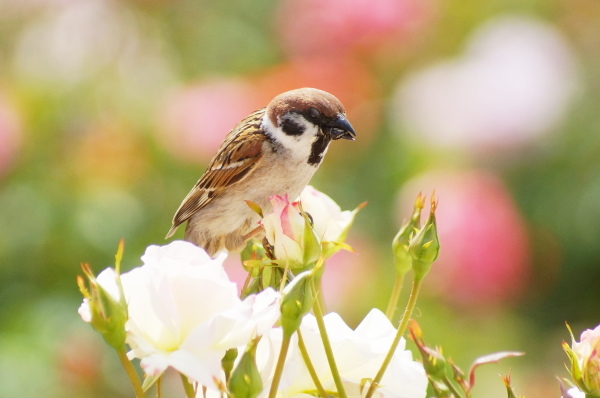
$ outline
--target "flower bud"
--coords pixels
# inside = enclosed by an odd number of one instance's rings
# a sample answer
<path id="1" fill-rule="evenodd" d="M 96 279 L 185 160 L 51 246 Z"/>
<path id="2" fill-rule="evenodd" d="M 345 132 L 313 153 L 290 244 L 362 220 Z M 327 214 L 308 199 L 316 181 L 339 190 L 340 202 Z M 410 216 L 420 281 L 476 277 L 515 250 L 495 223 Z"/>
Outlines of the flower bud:
<path id="1" fill-rule="evenodd" d="M 238 349 L 236 348 L 232 348 L 227 350 L 221 361 L 221 367 L 223 370 L 225 374 L 227 380 L 228 380 L 230 376 L 234 366 L 235 361 L 238 355 Z"/>
<path id="2" fill-rule="evenodd" d="M 408 328 L 412 339 L 416 345 L 421 355 L 424 369 L 426 373 L 432 381 L 444 381 L 447 375 L 448 363 L 439 348 L 433 349 L 427 346 L 424 340 L 420 326 L 416 321 L 412 320 Z"/>
<path id="3" fill-rule="evenodd" d="M 101 334 L 107 343 L 117 350 L 123 350 L 126 336 L 125 325 L 128 318 L 128 311 L 119 279 L 119 275 L 111 268 L 106 269 L 96 278 L 88 264 L 83 264 L 82 268 L 90 288 L 86 287 L 84 277 L 78 276 L 77 281 L 81 292 L 84 297 L 84 301 L 79 310 L 79 312 L 83 320 L 91 324 L 92 327 Z"/>
<path id="4" fill-rule="evenodd" d="M 437 202 L 432 194 L 430 214 L 427 221 L 410 241 L 409 248 L 409 253 L 412 259 L 412 267 L 415 275 L 415 279 L 423 279 L 429 271 L 432 263 L 437 259 L 440 247 L 437 231 L 435 212 L 437 207 Z"/>
<path id="5" fill-rule="evenodd" d="M 271 202 L 273 206 L 273 212 L 267 215 L 261 220 L 261 224 L 264 228 L 267 241 L 272 246 L 274 255 L 278 264 L 284 265 L 292 269 L 297 269 L 312 266 L 317 261 L 321 254 L 321 243 L 312 226 L 309 218 L 306 213 L 301 210 L 298 202 L 290 202 L 288 196 L 279 196 L 275 195 L 270 197 Z"/>
<path id="6" fill-rule="evenodd" d="M 584 331 L 581 335 L 580 342 L 576 342 L 571 331 L 572 344 L 570 348 L 567 343 L 563 343 L 563 347 L 569 358 L 571 363 L 571 373 L 573 380 L 581 390 L 590 396 L 600 396 L 600 324 L 594 330 L 589 329 Z"/>
<path id="7" fill-rule="evenodd" d="M 228 383 L 228 389 L 231 397 L 236 398 L 254 398 L 258 396 L 263 389 L 262 380 L 256 361 L 256 349 L 260 339 L 258 338 L 251 341 L 231 376 Z"/>
<path id="8" fill-rule="evenodd" d="M 517 398 L 516 394 L 515 394 L 511 384 L 511 379 L 510 374 L 506 374 L 505 376 L 502 376 L 502 380 L 506 388 L 507 392 L 507 398 Z"/>
<path id="9" fill-rule="evenodd" d="M 415 231 L 419 229 L 420 225 L 421 212 L 424 206 L 424 197 L 420 192 L 415 201 L 414 208 L 412 215 L 408 222 L 404 223 L 395 237 L 392 244 L 392 248 L 394 256 L 394 262 L 397 275 L 405 275 L 411 268 L 412 264 L 412 258 L 409 253 L 409 245 L 411 237 L 415 234 Z"/>
<path id="10" fill-rule="evenodd" d="M 311 310 L 313 303 L 313 294 L 312 290 L 313 276 L 311 271 L 305 271 L 296 276 L 286 287 L 283 292 L 283 296 L 281 306 L 281 325 L 284 336 L 289 337 L 300 327 L 303 317 Z"/>

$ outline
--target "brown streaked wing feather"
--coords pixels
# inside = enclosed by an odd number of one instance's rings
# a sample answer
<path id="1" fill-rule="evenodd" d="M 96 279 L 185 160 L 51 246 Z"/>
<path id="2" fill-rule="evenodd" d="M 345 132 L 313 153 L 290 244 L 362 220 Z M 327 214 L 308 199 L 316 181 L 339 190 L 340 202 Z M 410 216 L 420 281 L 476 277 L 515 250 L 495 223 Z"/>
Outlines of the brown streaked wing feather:
<path id="1" fill-rule="evenodd" d="M 178 226 L 189 219 L 193 214 L 207 205 L 213 199 L 229 187 L 248 177 L 262 157 L 262 147 L 265 137 L 260 128 L 265 109 L 260 109 L 243 120 L 228 134 L 219 151 L 212 160 L 207 170 L 184 199 L 173 219 L 173 224 L 167 236 L 172 235 Z"/>

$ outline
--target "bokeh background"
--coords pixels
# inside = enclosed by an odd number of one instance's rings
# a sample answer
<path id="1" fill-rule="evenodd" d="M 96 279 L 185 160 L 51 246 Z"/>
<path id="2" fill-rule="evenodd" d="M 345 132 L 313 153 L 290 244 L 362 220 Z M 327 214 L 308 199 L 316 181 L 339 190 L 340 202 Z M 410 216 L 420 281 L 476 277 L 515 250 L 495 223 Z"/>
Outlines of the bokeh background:
<path id="1" fill-rule="evenodd" d="M 136 267 L 146 246 L 163 243 L 174 210 L 199 176 L 226 133 L 246 114 L 267 104 L 274 95 L 292 88 L 311 86 L 327 90 L 341 99 L 358 134 L 356 142 L 335 142 L 312 183 L 348 210 L 367 200 L 349 239 L 358 254 L 345 253 L 331 259 L 326 275 L 328 306 L 355 326 L 372 306 L 385 308 L 394 277 L 389 244 L 419 191 L 429 195 L 434 188 L 440 200 L 438 216 L 442 253 L 425 285 L 416 315 L 430 345 L 439 345 L 464 369 L 477 356 L 500 350 L 523 350 L 527 355 L 481 369 L 474 393 L 481 398 L 505 397 L 499 374 L 511 370 L 516 393 L 543 398 L 560 396 L 555 376 L 566 376 L 561 341 L 570 339 L 564 323 L 568 321 L 576 334 L 600 322 L 600 8 L 598 0 L 231 0 L 0 0 L 0 397 L 132 397 L 115 355 L 77 314 L 80 298 L 75 282 L 81 262 L 89 262 L 96 272 L 112 264 L 119 237 L 126 240 L 124 268 Z M 228 264 L 234 273 L 239 265 L 233 257 Z"/>

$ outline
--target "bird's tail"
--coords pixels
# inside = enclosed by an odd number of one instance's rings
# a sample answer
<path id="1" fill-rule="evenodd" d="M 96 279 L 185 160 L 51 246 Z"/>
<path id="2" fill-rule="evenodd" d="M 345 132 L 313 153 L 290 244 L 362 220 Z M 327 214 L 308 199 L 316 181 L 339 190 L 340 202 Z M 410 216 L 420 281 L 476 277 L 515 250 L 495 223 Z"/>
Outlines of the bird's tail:
<path id="1" fill-rule="evenodd" d="M 165 237 L 165 239 L 167 239 L 171 237 L 176 231 L 178 227 L 177 225 L 172 225 L 170 229 Z"/>

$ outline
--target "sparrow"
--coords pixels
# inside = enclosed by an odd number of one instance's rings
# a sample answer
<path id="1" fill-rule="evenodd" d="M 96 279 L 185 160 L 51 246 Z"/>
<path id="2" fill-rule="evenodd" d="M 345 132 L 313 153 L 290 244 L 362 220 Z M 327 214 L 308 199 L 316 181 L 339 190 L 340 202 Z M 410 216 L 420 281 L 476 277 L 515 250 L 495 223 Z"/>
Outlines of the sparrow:
<path id="1" fill-rule="evenodd" d="M 268 197 L 288 194 L 291 199 L 298 197 L 321 163 L 331 141 L 341 139 L 354 140 L 357 135 L 346 117 L 345 109 L 339 100 L 330 93 L 314 88 L 301 88 L 279 94 L 267 106 L 252 113 L 237 124 L 228 134 L 207 169 L 182 202 L 175 214 L 167 238 L 171 237 L 180 225 L 187 221 L 184 239 L 204 249 L 212 257 L 222 250 L 233 252 L 242 250 L 248 240 L 264 233 L 258 225 L 260 216 L 248 206 L 246 200 L 258 204 L 265 214 L 273 210 Z"/>

